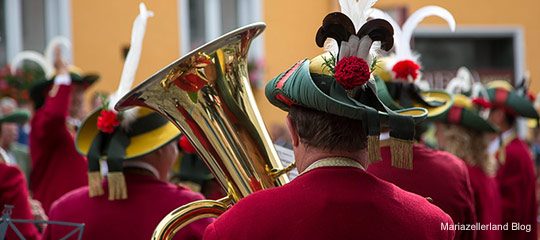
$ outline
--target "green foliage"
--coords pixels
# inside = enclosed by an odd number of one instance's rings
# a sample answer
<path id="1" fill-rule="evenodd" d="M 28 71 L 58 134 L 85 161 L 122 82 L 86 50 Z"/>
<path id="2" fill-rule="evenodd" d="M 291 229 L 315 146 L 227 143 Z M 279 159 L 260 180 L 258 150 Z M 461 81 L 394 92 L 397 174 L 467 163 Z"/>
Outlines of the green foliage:
<path id="1" fill-rule="evenodd" d="M 322 68 L 323 72 L 326 71 L 330 72 L 332 75 L 332 77 L 335 73 L 335 67 L 337 63 L 337 60 L 335 56 L 330 52 L 331 57 L 329 58 L 322 56 L 323 61 L 325 61 L 322 64 Z"/>
<path id="2" fill-rule="evenodd" d="M 370 66 L 370 72 L 373 73 L 378 66 L 376 65 L 379 63 L 379 59 L 378 61 L 377 57 L 374 56 L 372 62 Z"/>

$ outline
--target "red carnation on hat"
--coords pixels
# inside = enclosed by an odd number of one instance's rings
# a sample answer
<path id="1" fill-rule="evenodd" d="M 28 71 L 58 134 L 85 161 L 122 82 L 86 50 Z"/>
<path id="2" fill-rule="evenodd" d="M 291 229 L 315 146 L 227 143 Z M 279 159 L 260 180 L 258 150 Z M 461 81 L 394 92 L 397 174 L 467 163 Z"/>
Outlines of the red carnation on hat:
<path id="1" fill-rule="evenodd" d="M 493 106 L 490 102 L 483 98 L 477 97 L 479 98 L 476 98 L 472 99 L 472 101 L 475 105 L 480 106 L 480 107 L 489 109 L 493 107 Z"/>
<path id="2" fill-rule="evenodd" d="M 411 76 L 414 82 L 417 78 L 419 74 L 418 70 L 422 67 L 413 61 L 409 60 L 404 60 L 397 63 L 393 66 L 392 70 L 395 74 L 395 78 L 407 80 L 409 79 L 409 76 Z"/>
<path id="3" fill-rule="evenodd" d="M 360 86 L 366 83 L 370 78 L 370 70 L 368 65 L 364 59 L 355 56 L 351 56 L 342 59 L 336 64 L 335 69 L 335 74 L 334 76 L 339 83 L 344 86 L 345 89 L 351 89 L 356 86 Z"/>
<path id="4" fill-rule="evenodd" d="M 110 133 L 114 132 L 114 128 L 120 124 L 120 120 L 118 119 L 117 118 L 117 112 L 113 110 L 102 110 L 100 115 L 97 119 L 97 128 L 101 131 L 106 133 Z"/>
<path id="5" fill-rule="evenodd" d="M 529 91 L 527 94 L 528 97 L 531 102 L 534 102 L 535 101 L 535 97 L 533 93 Z"/>
<path id="6" fill-rule="evenodd" d="M 180 146 L 185 153 L 192 154 L 196 152 L 195 148 L 193 146 L 189 141 L 183 134 L 180 138 L 179 143 Z"/>

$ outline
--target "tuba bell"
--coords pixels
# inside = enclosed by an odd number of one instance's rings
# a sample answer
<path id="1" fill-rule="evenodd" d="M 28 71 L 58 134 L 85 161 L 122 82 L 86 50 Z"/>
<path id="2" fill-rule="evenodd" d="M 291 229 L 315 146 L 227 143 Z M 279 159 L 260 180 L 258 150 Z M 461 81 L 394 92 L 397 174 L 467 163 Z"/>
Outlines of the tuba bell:
<path id="1" fill-rule="evenodd" d="M 195 50 L 166 67 L 146 80 L 123 97 L 116 106 L 116 110 L 123 110 L 133 106 L 141 106 L 155 110 L 174 123 L 188 139 L 221 185 L 227 191 L 227 196 L 218 200 L 201 200 L 179 207 L 167 215 L 159 224 L 155 230 L 152 239 L 171 239 L 176 232 L 189 223 L 204 217 L 217 217 L 242 198 L 256 191 L 283 185 L 290 181 L 285 173 L 294 167 L 293 164 L 284 169 L 274 148 L 256 105 L 250 86 L 248 77 L 247 58 L 249 47 L 253 39 L 262 33 L 266 26 L 264 23 L 255 23 L 233 31 Z"/>

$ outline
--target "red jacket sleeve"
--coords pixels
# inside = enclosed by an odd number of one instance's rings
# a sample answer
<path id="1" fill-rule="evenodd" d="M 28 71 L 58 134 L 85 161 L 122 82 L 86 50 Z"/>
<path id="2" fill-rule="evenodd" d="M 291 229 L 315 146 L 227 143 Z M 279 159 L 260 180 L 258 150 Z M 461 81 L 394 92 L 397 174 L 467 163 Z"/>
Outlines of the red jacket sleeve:
<path id="1" fill-rule="evenodd" d="M 208 225 L 204 233 L 203 240 L 210 240 L 219 239 L 219 238 L 215 229 L 214 224 L 213 222 L 212 224 Z"/>
<path id="2" fill-rule="evenodd" d="M 477 223 L 475 204 L 475 200 L 471 182 L 469 172 L 466 166 L 467 165 L 463 165 L 462 171 L 464 176 L 466 176 L 464 179 L 464 188 L 466 197 L 465 202 L 464 223 L 473 224 Z M 476 239 L 477 231 L 462 231 L 462 237 L 459 239 Z"/>
<path id="3" fill-rule="evenodd" d="M 36 111 L 32 125 L 33 134 L 40 143 L 47 144 L 47 143 L 54 144 L 57 136 L 59 136 L 59 131 L 66 128 L 65 125 L 70 103 L 72 85 L 59 85 L 52 88 L 57 87 L 59 88 L 55 96 L 51 97 L 47 95 L 44 105 Z"/>
<path id="4" fill-rule="evenodd" d="M 28 191 L 26 187 L 27 186 L 22 172 L 17 167 L 9 166 L 5 164 L 0 164 L 0 209 L 4 209 L 4 205 L 13 205 L 13 208 L 11 216 L 12 219 L 27 219 L 32 220 L 33 218 L 30 205 L 28 201 Z M 39 233 L 36 227 L 30 223 L 13 223 L 26 239 L 39 239 Z M 7 232 L 6 239 L 20 239 L 10 227 Z"/>

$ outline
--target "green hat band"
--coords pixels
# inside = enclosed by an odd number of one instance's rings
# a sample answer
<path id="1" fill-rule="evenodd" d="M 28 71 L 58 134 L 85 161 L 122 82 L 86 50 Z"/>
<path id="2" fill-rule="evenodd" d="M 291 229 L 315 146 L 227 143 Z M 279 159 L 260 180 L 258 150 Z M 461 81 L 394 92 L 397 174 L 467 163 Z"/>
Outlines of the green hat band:
<path id="1" fill-rule="evenodd" d="M 436 101 L 427 101 L 423 98 L 421 94 L 421 90 L 413 83 L 405 82 L 385 82 L 387 88 L 390 95 L 394 99 L 400 100 L 398 104 L 406 108 L 414 107 L 413 100 L 418 102 L 425 106 L 434 107 L 438 107 L 443 106 L 446 102 Z"/>
<path id="2" fill-rule="evenodd" d="M 454 100 L 452 95 L 442 90 L 435 90 L 421 91 L 414 83 L 398 82 L 386 82 L 378 77 L 375 78 L 379 99 L 380 97 L 381 102 L 393 110 L 398 110 L 413 106 L 417 107 L 426 108 L 428 112 L 427 119 L 432 118 L 448 110 L 452 105 Z"/>
<path id="3" fill-rule="evenodd" d="M 130 126 L 130 130 L 128 131 L 118 128 L 112 133 L 99 132 L 97 136 L 93 140 L 91 144 L 87 155 L 89 168 L 89 172 L 99 171 L 99 160 L 103 155 L 107 155 L 107 162 L 109 171 L 113 172 L 122 171 L 122 162 L 124 159 L 127 146 L 129 146 L 131 138 L 151 131 L 161 127 L 168 123 L 168 120 L 157 113 L 151 113 L 134 121 Z"/>
<path id="4" fill-rule="evenodd" d="M 499 130 L 498 128 L 487 121 L 481 117 L 475 112 L 465 107 L 453 105 L 449 110 L 444 113 L 439 115 L 432 118 L 432 120 L 437 121 L 449 123 L 459 125 L 475 130 L 482 132 L 498 132 Z"/>

